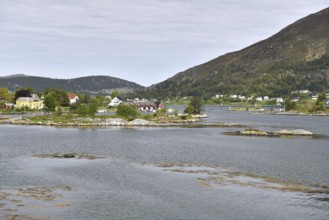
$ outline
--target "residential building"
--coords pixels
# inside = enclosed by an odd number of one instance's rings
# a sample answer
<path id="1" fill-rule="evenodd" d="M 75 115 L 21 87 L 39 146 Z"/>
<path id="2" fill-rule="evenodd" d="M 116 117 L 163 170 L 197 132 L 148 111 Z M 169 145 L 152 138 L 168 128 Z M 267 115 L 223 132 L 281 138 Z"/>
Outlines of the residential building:
<path id="1" fill-rule="evenodd" d="M 318 94 L 314 94 L 316 95 L 312 95 L 312 100 L 317 100 L 318 98 Z"/>
<path id="2" fill-rule="evenodd" d="M 73 93 L 68 93 L 67 95 L 69 99 L 70 103 L 70 105 L 77 103 L 78 99 L 79 101 L 79 96 L 78 98 L 77 94 Z"/>
<path id="3" fill-rule="evenodd" d="M 122 102 L 119 98 L 115 97 L 114 97 L 108 105 L 109 108 L 114 107 L 116 107 L 122 103 Z"/>
<path id="4" fill-rule="evenodd" d="M 148 112 L 155 112 L 156 110 L 164 108 L 164 105 L 160 102 L 153 101 L 149 101 L 145 99 L 139 100 L 138 98 L 138 101 L 128 102 L 124 102 L 124 104 L 128 105 L 132 105 L 136 106 L 139 111 Z"/>
<path id="5" fill-rule="evenodd" d="M 3 108 L 9 110 L 9 109 L 13 109 L 15 106 L 15 104 L 11 103 L 4 103 Z"/>
<path id="6" fill-rule="evenodd" d="M 256 101 L 263 102 L 263 98 L 262 97 L 258 97 L 257 96 Z"/>
<path id="7" fill-rule="evenodd" d="M 30 109 L 42 109 L 43 107 L 43 102 L 36 94 L 32 94 L 32 97 L 19 97 L 16 101 L 16 108 L 24 108 L 26 107 Z"/>

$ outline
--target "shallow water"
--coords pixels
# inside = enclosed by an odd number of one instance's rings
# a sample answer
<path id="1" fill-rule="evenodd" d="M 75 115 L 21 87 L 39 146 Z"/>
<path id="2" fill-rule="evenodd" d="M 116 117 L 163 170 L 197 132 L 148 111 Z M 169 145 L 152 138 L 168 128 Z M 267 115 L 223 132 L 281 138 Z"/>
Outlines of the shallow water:
<path id="1" fill-rule="evenodd" d="M 89 128 L 57 128 L 53 127 L 0 125 L 0 193 L 27 187 L 51 187 L 70 186 L 72 190 L 58 193 L 58 200 L 51 202 L 44 201 L 35 206 L 23 199 L 24 209 L 18 206 L 16 211 L 8 211 L 9 205 L 14 203 L 4 199 L 0 203 L 5 203 L 4 207 L 0 208 L 0 218 L 9 214 L 32 215 L 39 218 L 62 219 L 240 219 L 329 219 L 328 195 L 265 189 L 256 187 L 230 184 L 224 186 L 202 184 L 199 179 L 206 176 L 201 173 L 168 172 L 163 168 L 144 164 L 158 164 L 166 162 L 179 162 L 185 164 L 197 164 L 207 167 L 219 166 L 245 173 L 279 179 L 288 182 L 297 182 L 308 187 L 316 184 L 329 185 L 329 117 L 309 116 L 282 116 L 229 111 L 222 107 L 207 107 L 206 112 L 210 117 L 205 122 L 222 122 L 243 124 L 268 131 L 272 131 L 284 128 L 292 129 L 301 128 L 323 136 L 325 138 L 276 138 L 228 136 L 223 132 L 240 130 L 241 128 Z M 31 155 L 57 152 L 62 153 L 76 152 L 87 153 L 107 157 L 99 160 L 55 159 L 35 158 Z M 253 181 L 249 176 L 238 179 Z"/>

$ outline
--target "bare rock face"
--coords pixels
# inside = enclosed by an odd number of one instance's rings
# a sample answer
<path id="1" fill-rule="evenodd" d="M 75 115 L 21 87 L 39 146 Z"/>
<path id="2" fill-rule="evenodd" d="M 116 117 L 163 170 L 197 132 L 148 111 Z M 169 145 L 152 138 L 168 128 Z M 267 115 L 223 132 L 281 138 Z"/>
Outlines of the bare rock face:
<path id="1" fill-rule="evenodd" d="M 275 132 L 274 132 L 275 134 L 282 135 L 295 135 L 308 136 L 312 136 L 313 134 L 312 132 L 301 129 L 298 129 L 290 130 L 283 129 Z"/>
<path id="2" fill-rule="evenodd" d="M 313 134 L 312 132 L 301 129 L 297 129 L 291 130 L 284 129 L 273 132 L 268 132 L 256 129 L 250 128 L 248 128 L 244 130 L 239 132 L 239 135 L 243 135 L 258 136 L 274 136 L 278 137 L 283 136 L 312 136 Z"/>
<path id="3" fill-rule="evenodd" d="M 128 125 L 139 126 L 145 126 L 152 125 L 153 123 L 149 121 L 142 119 L 136 119 L 134 120 L 129 122 Z"/>
<path id="4" fill-rule="evenodd" d="M 102 125 L 103 122 L 102 119 L 98 118 L 94 118 L 96 119 L 93 119 L 92 123 L 98 125 Z"/>
<path id="5" fill-rule="evenodd" d="M 110 119 L 106 119 L 105 124 L 107 126 L 123 126 L 127 125 L 128 122 L 126 120 L 118 118 L 108 118 Z"/>

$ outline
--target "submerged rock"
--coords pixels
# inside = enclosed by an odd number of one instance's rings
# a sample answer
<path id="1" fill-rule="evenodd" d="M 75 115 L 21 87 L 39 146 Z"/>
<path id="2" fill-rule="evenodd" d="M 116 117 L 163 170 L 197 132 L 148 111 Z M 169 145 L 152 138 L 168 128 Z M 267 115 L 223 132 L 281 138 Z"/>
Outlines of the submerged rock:
<path id="1" fill-rule="evenodd" d="M 267 189 L 276 190 L 284 192 L 291 192 L 319 194 L 328 195 L 329 193 L 329 186 L 321 184 L 305 185 L 300 182 L 287 180 L 283 180 L 275 177 L 258 175 L 259 174 L 253 173 L 243 172 L 236 169 L 231 168 L 218 165 L 198 164 L 194 164 L 179 162 L 165 162 L 158 164 L 146 164 L 146 166 L 153 166 L 158 167 L 164 171 L 169 172 L 181 173 L 188 174 L 193 174 L 198 181 L 199 181 L 199 185 L 209 187 L 215 186 L 218 187 L 224 187 L 229 185 L 235 187 L 251 187 L 259 189 Z"/>
<path id="2" fill-rule="evenodd" d="M 56 153 L 52 153 L 54 154 L 41 154 L 33 155 L 33 157 L 42 158 L 58 158 L 69 159 L 73 158 L 80 159 L 90 159 L 88 160 L 101 159 L 105 157 L 102 157 L 98 156 L 82 153 L 66 153 L 62 154 Z"/>

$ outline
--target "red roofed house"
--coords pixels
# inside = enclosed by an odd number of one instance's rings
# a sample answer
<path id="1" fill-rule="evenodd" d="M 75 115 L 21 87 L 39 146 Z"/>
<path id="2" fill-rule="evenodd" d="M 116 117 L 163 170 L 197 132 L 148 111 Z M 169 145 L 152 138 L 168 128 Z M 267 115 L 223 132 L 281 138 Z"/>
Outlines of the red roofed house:
<path id="1" fill-rule="evenodd" d="M 75 104 L 79 99 L 79 97 L 74 93 L 69 93 L 67 94 L 70 101 L 70 104 Z"/>

